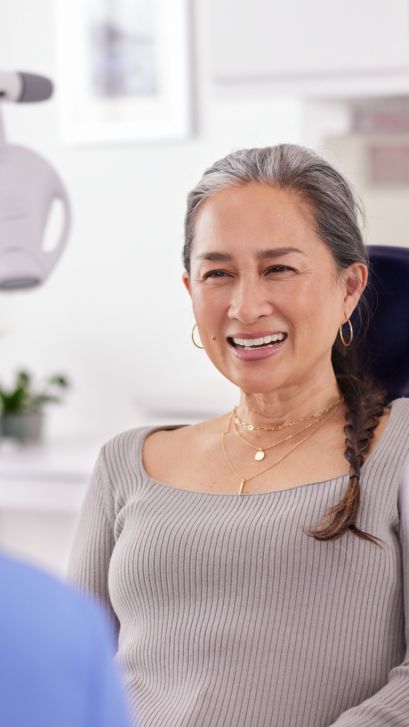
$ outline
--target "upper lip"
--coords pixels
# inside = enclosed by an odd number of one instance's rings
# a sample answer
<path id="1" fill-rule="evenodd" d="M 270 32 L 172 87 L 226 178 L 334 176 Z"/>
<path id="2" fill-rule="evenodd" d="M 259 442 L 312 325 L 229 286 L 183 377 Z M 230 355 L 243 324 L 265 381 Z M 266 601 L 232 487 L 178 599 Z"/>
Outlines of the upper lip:
<path id="1" fill-rule="evenodd" d="M 273 331 L 269 330 L 270 331 L 264 331 L 249 333 L 242 332 L 238 332 L 233 334 L 230 334 L 226 337 L 230 338 L 243 339 L 252 339 L 263 338 L 269 336 L 275 335 L 279 333 L 286 333 L 286 331 L 278 330 Z"/>

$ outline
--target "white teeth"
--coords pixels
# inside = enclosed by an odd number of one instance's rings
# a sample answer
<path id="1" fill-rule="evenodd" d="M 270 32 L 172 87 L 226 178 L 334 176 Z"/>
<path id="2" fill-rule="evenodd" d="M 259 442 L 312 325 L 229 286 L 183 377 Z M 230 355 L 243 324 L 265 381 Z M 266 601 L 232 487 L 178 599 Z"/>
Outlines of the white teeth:
<path id="1" fill-rule="evenodd" d="M 254 339 L 247 339 L 233 338 L 233 342 L 237 345 L 248 347 L 260 346 L 264 344 L 269 344 L 273 342 L 282 341 L 285 337 L 285 333 L 278 333 L 274 334 L 260 338 Z"/>

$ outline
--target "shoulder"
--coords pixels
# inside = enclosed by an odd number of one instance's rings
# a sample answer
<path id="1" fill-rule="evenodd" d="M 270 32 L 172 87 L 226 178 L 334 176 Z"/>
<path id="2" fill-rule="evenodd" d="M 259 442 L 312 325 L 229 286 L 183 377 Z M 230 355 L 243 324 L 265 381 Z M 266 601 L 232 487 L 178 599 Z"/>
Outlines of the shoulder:
<path id="1" fill-rule="evenodd" d="M 0 676 L 2 687 L 2 718 L 5 724 L 31 724 L 54 725 L 83 724 L 83 713 L 90 713 L 89 690 L 92 685 L 93 708 L 102 707 L 112 716 L 105 724 L 130 725 L 125 716 L 125 706 L 117 673 L 114 667 L 114 640 L 101 605 L 76 589 L 42 570 L 7 556 L 0 555 L 0 576 L 2 587 L 0 630 L 1 653 L 0 658 Z M 15 694 L 23 695 L 22 702 L 16 700 Z M 89 724 L 100 724 L 97 718 Z"/>
<path id="2" fill-rule="evenodd" d="M 394 422 L 400 426 L 398 427 L 405 429 L 405 427 L 409 430 L 409 397 L 399 397 L 399 398 L 392 400 L 389 405 L 391 408 L 391 413 L 390 415 Z"/>
<path id="3" fill-rule="evenodd" d="M 135 466 L 139 461 L 139 455 L 144 441 L 149 434 L 158 428 L 154 426 L 141 426 L 121 431 L 102 444 L 95 465 L 95 470 L 99 471 L 108 484 L 114 485 L 119 478 L 135 471 Z"/>
<path id="4" fill-rule="evenodd" d="M 376 439 L 381 437 L 385 429 L 388 434 L 393 434 L 394 438 L 404 433 L 405 427 L 409 430 L 409 398 L 403 397 L 391 400 L 385 405 L 383 415 L 379 418 L 379 422 L 375 430 L 375 437 Z"/>
<path id="5" fill-rule="evenodd" d="M 396 399 L 395 399 L 390 403 L 394 406 L 398 406 L 401 410 L 408 412 L 409 410 L 409 396 L 404 396 L 406 397 L 400 397 Z"/>
<path id="6" fill-rule="evenodd" d="M 166 451 L 178 451 L 180 438 L 179 432 L 191 427 L 182 424 L 181 425 L 143 426 L 125 430 L 117 434 L 102 445 L 95 465 L 94 474 L 99 471 L 99 475 L 104 482 L 101 486 L 104 491 L 109 507 L 114 508 L 113 512 L 117 513 L 123 503 L 133 496 L 137 489 L 149 479 L 144 468 L 145 455 L 148 451 L 148 459 L 151 455 L 155 461 L 166 456 Z"/>
<path id="7" fill-rule="evenodd" d="M 395 438 L 404 452 L 409 458 L 409 397 L 401 397 L 391 402 L 392 406 L 391 418 L 392 422 L 391 429 Z"/>
<path id="8" fill-rule="evenodd" d="M 378 440 L 384 442 L 387 451 L 390 457 L 396 457 L 406 449 L 409 451 L 409 398 L 401 397 L 389 402 L 385 408 L 384 413 L 380 418 L 379 423 L 375 430 L 374 435 L 373 445 L 377 444 Z"/>
<path id="9" fill-rule="evenodd" d="M 100 606 L 91 599 L 56 577 L 35 567 L 13 558 L 4 555 L 0 557 L 0 576 L 2 584 L 2 596 L 0 630 L 6 629 L 8 633 L 18 634 L 19 641 L 27 645 L 35 640 L 42 644 L 39 657 L 46 643 L 57 653 L 59 648 L 70 651 L 74 642 L 76 648 L 83 643 L 84 634 L 89 632 L 90 624 L 96 623 L 98 628 L 104 629 L 105 617 Z"/>
<path id="10" fill-rule="evenodd" d="M 197 479 L 197 469 L 203 472 L 203 466 L 213 461 L 215 444 L 219 442 L 220 434 L 225 428 L 229 415 L 223 415 L 213 419 L 198 423 L 170 429 L 162 428 L 151 432 L 145 439 L 140 452 L 140 465 L 143 475 L 149 479 L 164 482 L 180 481 L 190 477 Z"/>
<path id="11" fill-rule="evenodd" d="M 114 454 L 119 454 L 125 456 L 129 449 L 133 449 L 136 443 L 144 439 L 149 432 L 157 428 L 154 426 L 141 426 L 121 431 L 103 443 L 100 454 L 108 458 Z"/>
<path id="12" fill-rule="evenodd" d="M 0 573 L 4 591 L 2 599 L 3 608 L 5 603 L 4 596 L 10 599 L 11 602 L 21 594 L 26 589 L 34 599 L 46 593 L 57 602 L 64 594 L 72 594 L 75 600 L 77 595 L 70 586 L 66 585 L 57 578 L 49 573 L 29 564 L 15 558 L 2 554 L 0 557 Z"/>
<path id="13" fill-rule="evenodd" d="M 400 397 L 391 401 L 389 405 L 390 409 L 388 419 L 383 429 L 382 440 L 382 445 L 378 449 L 383 455 L 388 464 L 390 473 L 400 473 L 405 460 L 409 457 L 409 397 Z"/>
<path id="14" fill-rule="evenodd" d="M 98 491 L 102 491 L 109 518 L 115 517 L 129 500 L 152 479 L 167 482 L 168 472 L 177 473 L 176 480 L 181 472 L 186 474 L 187 461 L 201 459 L 206 462 L 213 456 L 215 441 L 219 442 L 220 434 L 227 426 L 231 412 L 203 422 L 188 425 L 182 424 L 138 427 L 123 431 L 113 437 L 102 446 L 98 460 L 101 468 L 100 478 L 103 482 L 97 482 Z M 187 453 L 193 457 L 183 457 Z M 94 479 L 99 479 L 97 474 Z"/>
<path id="15" fill-rule="evenodd" d="M 219 436 L 222 430 L 226 425 L 229 415 L 220 415 L 220 416 L 194 424 L 184 425 L 176 425 L 152 428 L 144 429 L 143 440 L 144 457 L 149 458 L 150 456 L 159 457 L 177 451 L 191 447 L 197 448 L 201 443 L 205 446 L 206 441 L 215 435 Z"/>

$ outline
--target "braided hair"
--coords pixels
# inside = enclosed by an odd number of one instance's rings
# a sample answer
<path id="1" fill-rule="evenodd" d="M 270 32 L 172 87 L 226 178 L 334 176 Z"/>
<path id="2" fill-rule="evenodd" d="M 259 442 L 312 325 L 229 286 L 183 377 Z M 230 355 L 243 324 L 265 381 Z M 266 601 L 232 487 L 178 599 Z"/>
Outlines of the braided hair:
<path id="1" fill-rule="evenodd" d="M 199 182 L 188 195 L 185 219 L 185 240 L 182 255 L 185 270 L 190 276 L 190 258 L 197 212 L 203 201 L 222 189 L 257 182 L 295 191 L 311 207 L 314 230 L 330 251 L 339 275 L 354 262 L 362 262 L 369 267 L 368 252 L 361 233 L 359 222 L 363 212 L 346 179 L 327 162 L 310 149 L 293 144 L 282 144 L 271 147 L 238 150 L 215 162 L 204 174 Z M 306 534 L 318 540 L 335 540 L 349 529 L 358 537 L 380 545 L 380 539 L 360 529 L 356 525 L 360 504 L 360 471 L 386 404 L 388 393 L 368 374 L 360 370 L 355 347 L 356 339 L 354 335 L 354 343 L 346 349 L 337 338 L 332 349 L 331 359 L 337 382 L 346 404 L 345 445 L 344 455 L 349 465 L 349 482 L 345 493 L 340 502 L 328 510 L 319 523 L 304 530 Z M 366 297 L 362 295 L 358 305 L 358 314 L 364 331 L 369 324 L 370 310 Z"/>
<path id="2" fill-rule="evenodd" d="M 340 351 L 341 345 L 337 339 L 332 352 L 332 362 L 337 382 L 346 403 L 345 445 L 344 456 L 350 466 L 349 482 L 344 496 L 336 505 L 329 509 L 317 526 L 304 531 L 318 540 L 338 539 L 348 528 L 360 538 L 379 544 L 383 541 L 378 538 L 360 529 L 355 525 L 360 505 L 360 471 L 364 461 L 363 455 L 368 452 L 376 428 L 384 411 L 387 395 L 386 391 L 368 374 L 362 373 L 359 368 L 355 350 Z"/>

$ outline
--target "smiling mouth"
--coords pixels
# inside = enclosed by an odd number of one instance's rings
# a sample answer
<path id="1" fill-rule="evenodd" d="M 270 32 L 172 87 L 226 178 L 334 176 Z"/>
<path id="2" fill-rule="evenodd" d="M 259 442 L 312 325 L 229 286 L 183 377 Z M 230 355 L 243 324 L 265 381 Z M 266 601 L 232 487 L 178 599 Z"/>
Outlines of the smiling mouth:
<path id="1" fill-rule="evenodd" d="M 281 333 L 273 334 L 270 336 L 266 336 L 258 338 L 246 339 L 242 338 L 228 337 L 227 340 L 232 347 L 244 350 L 252 350 L 270 347 L 277 345 L 286 339 L 288 335 L 285 331 Z"/>

